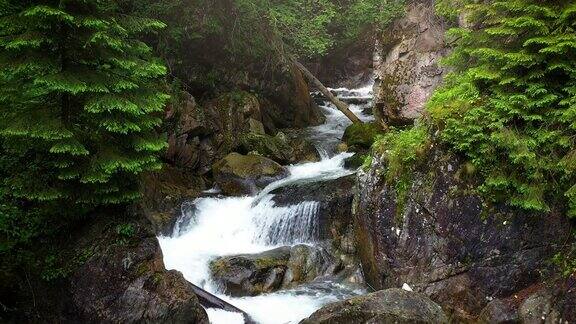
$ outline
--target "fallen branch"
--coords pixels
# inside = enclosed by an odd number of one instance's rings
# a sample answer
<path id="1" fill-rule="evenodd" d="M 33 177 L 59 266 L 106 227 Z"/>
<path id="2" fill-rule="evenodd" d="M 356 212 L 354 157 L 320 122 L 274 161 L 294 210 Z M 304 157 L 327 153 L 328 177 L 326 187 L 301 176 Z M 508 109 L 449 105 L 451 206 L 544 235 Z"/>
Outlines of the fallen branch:
<path id="1" fill-rule="evenodd" d="M 326 88 L 305 66 L 293 59 L 294 64 L 315 87 L 329 100 L 349 119 L 354 123 L 364 123 L 352 112 L 351 112 L 347 104 L 343 102 L 333 95 L 331 91 Z"/>

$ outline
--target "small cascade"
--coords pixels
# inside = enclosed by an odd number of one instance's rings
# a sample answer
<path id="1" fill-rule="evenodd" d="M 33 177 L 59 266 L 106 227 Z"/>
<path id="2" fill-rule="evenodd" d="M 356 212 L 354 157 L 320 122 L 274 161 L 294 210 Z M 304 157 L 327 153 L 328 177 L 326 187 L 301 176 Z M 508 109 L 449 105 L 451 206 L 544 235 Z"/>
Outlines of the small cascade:
<path id="1" fill-rule="evenodd" d="M 316 216 L 320 207 L 318 202 L 310 201 L 301 202 L 295 205 L 284 207 L 275 207 L 271 195 L 269 195 L 259 203 L 255 209 L 255 224 L 257 228 L 257 233 L 256 241 L 264 244 L 273 245 L 283 244 L 287 245 L 299 243 L 311 243 L 317 240 L 319 236 L 319 227 L 318 220 Z"/>
<path id="2" fill-rule="evenodd" d="M 326 116 L 326 124 L 306 129 L 305 134 L 318 148 L 322 161 L 289 166 L 290 175 L 267 186 L 258 195 L 251 197 L 224 197 L 215 192 L 182 205 L 182 216 L 175 224 L 173 234 L 169 237 L 158 237 L 164 256 L 164 262 L 167 268 L 181 271 L 186 279 L 208 292 L 245 311 L 258 323 L 271 324 L 296 323 L 327 303 L 351 296 L 360 292 L 337 282 L 320 281 L 273 293 L 252 297 L 234 298 L 225 295 L 211 279 L 209 265 L 211 261 L 220 256 L 260 253 L 278 247 L 303 243 L 310 245 L 318 244 L 320 202 L 302 200 L 288 206 L 276 206 L 273 199 L 275 190 L 290 185 L 334 179 L 348 175 L 355 171 L 344 169 L 344 160 L 353 154 L 347 153 L 338 153 L 336 147 L 350 121 L 328 102 L 323 101 L 321 106 Z M 365 122 L 373 118 L 365 113 L 371 102 L 371 86 L 359 89 L 331 89 L 336 95 L 350 104 L 350 109 Z M 208 313 L 212 323 L 243 323 L 242 315 L 209 308 Z"/>

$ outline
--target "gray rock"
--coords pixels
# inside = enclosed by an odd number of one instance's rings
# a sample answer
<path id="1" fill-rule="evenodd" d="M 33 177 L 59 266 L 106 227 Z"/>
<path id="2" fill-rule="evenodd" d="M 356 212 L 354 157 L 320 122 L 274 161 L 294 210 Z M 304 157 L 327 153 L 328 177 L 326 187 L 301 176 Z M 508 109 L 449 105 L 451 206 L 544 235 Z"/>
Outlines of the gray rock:
<path id="1" fill-rule="evenodd" d="M 552 310 L 552 296 L 544 291 L 538 292 L 527 298 L 521 305 L 518 310 L 519 316 L 522 322 L 527 324 L 550 323 L 557 321 L 545 321 L 550 316 L 558 317 L 551 314 Z"/>
<path id="2" fill-rule="evenodd" d="M 488 302 L 488 298 L 500 298 L 507 297 L 541 280 L 541 273 L 549 268 L 549 261 L 565 242 L 569 242 L 571 225 L 563 214 L 558 211 L 542 214 L 530 214 L 513 210 L 499 204 L 485 209 L 483 200 L 469 190 L 474 183 L 474 177 L 460 160 L 438 148 L 432 148 L 423 158 L 426 162 L 410 175 L 411 185 L 405 196 L 399 199 L 395 190 L 395 183 L 384 181 L 382 175 L 386 168 L 386 162 L 376 155 L 372 167 L 367 171 L 359 170 L 358 189 L 353 208 L 356 233 L 356 244 L 368 284 L 378 289 L 401 286 L 405 281 L 417 290 L 429 296 L 458 318 L 464 320 L 476 318 Z M 453 165 L 452 171 L 448 171 L 448 165 Z"/>
<path id="3" fill-rule="evenodd" d="M 164 267 L 161 250 L 156 237 L 144 227 L 137 223 L 130 223 L 135 233 L 130 237 L 118 237 L 117 231 L 114 227 L 103 230 L 100 226 L 92 226 L 89 232 L 84 234 L 80 246 L 88 243 L 94 255 L 70 276 L 70 293 L 72 301 L 70 312 L 74 314 L 79 322 L 88 323 L 208 323 L 207 315 L 200 305 L 191 285 L 184 278 L 181 273 L 174 270 L 168 271 Z"/>
<path id="4" fill-rule="evenodd" d="M 299 322 L 302 324 L 339 324 L 392 323 L 448 323 L 448 319 L 440 307 L 427 297 L 421 294 L 400 289 L 388 289 L 365 295 L 330 304 L 313 313 L 309 318 Z"/>
<path id="5" fill-rule="evenodd" d="M 297 245 L 292 247 L 282 247 L 256 254 L 247 254 L 219 257 L 211 262 L 210 269 L 212 277 L 223 289 L 228 294 L 234 296 L 251 296 L 274 291 L 284 288 L 289 288 L 304 283 L 311 282 L 319 277 L 337 274 L 343 267 L 337 255 L 325 248 L 306 245 Z"/>
<path id="6" fill-rule="evenodd" d="M 213 173 L 215 181 L 224 194 L 231 195 L 247 195 L 256 193 L 270 183 L 287 176 L 288 173 L 286 169 L 277 163 L 265 157 L 254 155 L 243 155 L 236 153 L 230 153 L 223 159 L 214 164 L 213 169 Z"/>
<path id="7" fill-rule="evenodd" d="M 376 79 L 374 105 L 374 114 L 378 122 L 393 125 L 410 124 L 421 115 L 424 109 L 424 105 L 435 89 L 441 83 L 446 72 L 439 64 L 440 59 L 450 51 L 445 41 L 445 34 L 447 27 L 444 21 L 436 15 L 433 0 L 424 1 L 412 1 L 407 4 L 406 14 L 392 23 L 379 38 L 377 54 L 381 59 L 376 65 Z"/>
<path id="8" fill-rule="evenodd" d="M 479 318 L 478 323 L 502 324 L 508 324 L 519 323 L 519 319 L 518 314 L 517 305 L 505 300 L 495 299 L 489 303 L 482 311 Z"/>

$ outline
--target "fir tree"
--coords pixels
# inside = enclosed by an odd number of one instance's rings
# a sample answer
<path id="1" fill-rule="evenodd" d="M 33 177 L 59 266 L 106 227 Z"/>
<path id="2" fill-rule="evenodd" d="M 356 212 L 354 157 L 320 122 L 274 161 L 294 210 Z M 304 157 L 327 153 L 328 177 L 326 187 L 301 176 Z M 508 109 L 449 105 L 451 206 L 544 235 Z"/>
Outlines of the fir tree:
<path id="1" fill-rule="evenodd" d="M 448 33 L 456 42 L 455 51 L 446 61 L 454 69 L 443 88 L 436 92 L 429 106 L 432 115 L 441 126 L 443 139 L 458 151 L 464 153 L 477 168 L 485 179 L 480 189 L 495 201 L 504 201 L 513 206 L 536 211 L 549 211 L 551 203 L 567 205 L 568 216 L 576 217 L 576 1 L 507 0 L 476 2 L 465 8 L 468 28 L 453 29 Z"/>
<path id="2" fill-rule="evenodd" d="M 9 195 L 22 201 L 67 204 L 88 207 L 97 205 L 129 202 L 138 197 L 137 176 L 143 172 L 161 168 L 157 155 L 167 145 L 156 133 L 155 129 L 161 122 L 160 114 L 168 97 L 158 87 L 158 81 L 166 72 L 165 67 L 151 56 L 151 49 L 138 39 L 138 34 L 164 27 L 158 21 L 119 14 L 115 0 L 3 0 L 0 5 L 0 135 L 2 150 L 12 159 L 10 176 L 2 180 L 2 187 L 9 189 Z"/>

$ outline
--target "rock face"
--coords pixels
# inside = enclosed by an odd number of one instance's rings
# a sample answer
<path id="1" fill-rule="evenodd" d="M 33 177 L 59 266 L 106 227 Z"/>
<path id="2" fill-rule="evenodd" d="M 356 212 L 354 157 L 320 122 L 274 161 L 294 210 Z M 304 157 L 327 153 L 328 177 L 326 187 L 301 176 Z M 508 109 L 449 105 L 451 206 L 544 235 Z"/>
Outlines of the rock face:
<path id="1" fill-rule="evenodd" d="M 226 293 L 235 296 L 252 296 L 268 292 L 272 292 L 282 288 L 287 288 L 302 283 L 309 282 L 322 275 L 332 275 L 343 269 L 342 263 L 327 250 L 323 248 L 313 247 L 306 245 L 298 245 L 291 247 L 282 247 L 256 254 L 248 254 L 220 257 L 210 263 L 210 268 L 213 279 L 223 287 Z"/>
<path id="2" fill-rule="evenodd" d="M 381 59 L 375 68 L 376 72 L 374 115 L 379 122 L 388 125 L 410 124 L 415 119 L 421 115 L 425 103 L 435 89 L 442 81 L 445 70 L 438 65 L 440 59 L 449 52 L 445 40 L 446 25 L 442 19 L 436 16 L 433 0 L 416 1 L 412 0 L 407 3 L 406 14 L 394 22 L 390 27 L 385 30 L 379 40 L 377 48 L 377 54 Z"/>
<path id="3" fill-rule="evenodd" d="M 562 213 L 553 211 L 547 214 L 533 215 L 508 209 L 501 206 L 485 207 L 482 199 L 469 189 L 475 188 L 473 176 L 467 173 L 468 169 L 458 159 L 443 153 L 442 149 L 432 147 L 424 159 L 428 163 L 420 166 L 412 176 L 412 185 L 404 198 L 397 195 L 393 183 L 387 183 L 381 175 L 386 168 L 386 163 L 376 156 L 369 172 L 359 172 L 359 187 L 355 199 L 354 212 L 357 246 L 367 281 L 375 288 L 398 287 L 406 282 L 417 291 L 425 293 L 461 320 L 476 318 L 490 299 L 509 296 L 541 280 L 541 273 L 545 272 L 558 248 L 570 240 L 570 224 Z"/>
<path id="4" fill-rule="evenodd" d="M 205 180 L 201 177 L 194 174 L 191 171 L 166 165 L 160 172 L 150 173 L 144 176 L 142 182 L 143 199 L 141 199 L 139 206 L 145 216 L 150 222 L 155 233 L 169 235 L 175 222 L 181 213 L 181 206 L 184 201 L 192 200 L 200 195 L 202 190 L 206 189 Z"/>
<path id="5" fill-rule="evenodd" d="M 309 318 L 301 321 L 301 324 L 353 324 L 376 323 L 448 323 L 448 319 L 440 307 L 424 295 L 399 289 L 388 289 L 330 304 L 313 313 Z"/>
<path id="6" fill-rule="evenodd" d="M 247 82 L 254 82 L 250 87 L 263 94 L 260 100 L 262 115 L 262 121 L 267 133 L 274 134 L 281 128 L 301 128 L 307 126 L 320 124 L 326 119 L 310 95 L 310 90 L 302 74 L 295 65 L 291 64 L 284 67 L 285 71 L 277 71 L 267 79 L 255 79 Z"/>
<path id="7" fill-rule="evenodd" d="M 182 98 L 178 104 L 168 106 L 165 119 L 169 147 L 166 153 L 166 159 L 172 165 L 184 169 L 197 175 L 204 175 L 209 172 L 212 164 L 236 149 L 263 151 L 261 154 L 271 157 L 280 162 L 294 163 L 297 159 L 292 150 L 284 152 L 288 144 L 277 140 L 273 137 L 265 134 L 275 134 L 278 128 L 289 127 L 302 127 L 318 124 L 322 121 L 323 116 L 307 92 L 304 101 L 308 101 L 306 111 L 301 111 L 295 116 L 294 105 L 281 98 L 276 99 L 283 104 L 265 99 L 259 99 L 253 94 L 243 91 L 227 92 L 202 104 L 197 103 L 192 96 L 184 92 L 180 94 Z M 306 89 L 290 89 L 298 93 L 308 89 L 305 83 L 301 86 Z M 294 94 L 289 100 L 297 100 L 298 95 Z M 314 116 L 309 116 L 312 111 Z"/>
<path id="8" fill-rule="evenodd" d="M 85 237 L 93 238 L 98 241 L 80 242 L 89 246 L 92 256 L 74 272 L 70 279 L 71 311 L 79 322 L 92 323 L 102 322 L 114 323 L 209 323 L 206 315 L 190 285 L 179 272 L 165 270 L 159 245 L 154 234 L 139 223 L 132 222 L 111 227 L 105 226 L 93 226 Z"/>
<path id="9" fill-rule="evenodd" d="M 243 195 L 256 194 L 258 190 L 263 188 L 268 184 L 272 182 L 288 175 L 287 169 L 272 160 L 256 155 L 243 155 L 236 153 L 230 153 L 223 159 L 217 162 L 213 167 L 214 180 L 223 193 L 230 195 Z"/>
<path id="10" fill-rule="evenodd" d="M 274 195 L 273 200 L 277 206 L 286 206 L 295 204 L 301 201 L 314 201 L 319 202 L 318 214 L 316 216 L 318 220 L 319 232 L 319 240 L 331 239 L 337 246 L 343 243 L 348 245 L 342 250 L 346 251 L 352 249 L 346 240 L 346 236 L 351 229 L 352 221 L 352 203 L 354 195 L 355 175 L 350 175 L 341 178 L 307 183 L 298 183 L 277 189 L 272 192 Z"/>

